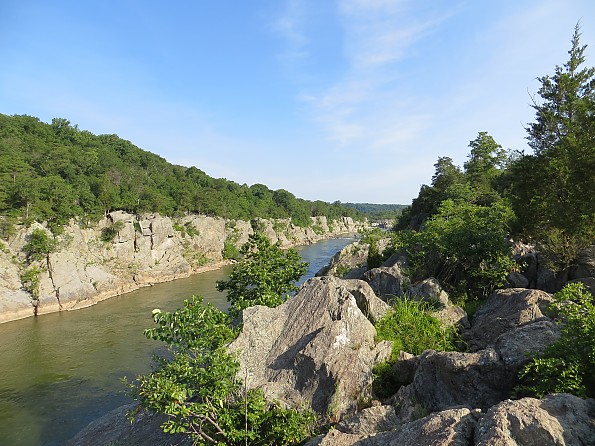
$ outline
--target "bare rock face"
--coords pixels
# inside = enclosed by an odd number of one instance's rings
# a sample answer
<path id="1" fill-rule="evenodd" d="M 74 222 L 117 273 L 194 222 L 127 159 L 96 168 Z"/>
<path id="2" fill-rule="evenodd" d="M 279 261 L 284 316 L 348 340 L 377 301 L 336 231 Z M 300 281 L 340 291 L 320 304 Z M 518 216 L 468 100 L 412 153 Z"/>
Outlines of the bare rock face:
<path id="1" fill-rule="evenodd" d="M 544 314 L 553 299 L 551 295 L 543 291 L 523 289 L 505 289 L 494 292 L 473 316 L 471 329 L 463 333 L 463 338 L 469 345 L 470 351 L 476 351 L 494 344 L 499 336 L 511 329 L 541 320 L 549 320 Z"/>
<path id="2" fill-rule="evenodd" d="M 530 398 L 524 398 L 516 401 L 506 400 L 493 407 L 488 411 L 480 422 L 475 433 L 475 445 L 480 446 L 521 445 L 528 446 L 549 446 L 559 445 L 574 446 L 591 445 L 595 444 L 595 400 L 591 399 L 585 400 L 572 395 L 564 394 L 548 395 L 541 400 Z"/>
<path id="3" fill-rule="evenodd" d="M 337 424 L 336 428 L 340 431 L 348 434 L 371 435 L 386 431 L 393 430 L 398 424 L 398 419 L 393 406 L 379 405 L 362 410 L 355 415 Z"/>
<path id="4" fill-rule="evenodd" d="M 543 352 L 547 346 L 557 340 L 560 336 L 560 329 L 556 324 L 548 320 L 542 320 L 536 322 L 517 327 L 499 336 L 495 343 L 494 347 L 496 351 L 505 365 L 516 370 L 520 369 L 529 359 L 529 354 L 538 354 Z"/>
<path id="5" fill-rule="evenodd" d="M 344 446 L 398 446 L 404 445 L 427 446 L 447 445 L 452 446 L 468 446 L 472 444 L 473 434 L 479 415 L 478 411 L 472 411 L 467 408 L 456 408 L 432 414 L 418 420 L 401 425 L 396 424 L 393 430 L 378 433 L 374 435 L 367 435 L 341 432 L 340 428 L 331 430 L 328 434 L 316 438 L 307 443 L 307 446 L 334 446 L 339 445 Z"/>
<path id="6" fill-rule="evenodd" d="M 362 312 L 373 324 L 383 317 L 390 309 L 390 306 L 385 302 L 378 298 L 368 283 L 361 280 L 352 279 L 342 281 L 344 285 L 355 298 L 358 307 Z"/>
<path id="7" fill-rule="evenodd" d="M 572 267 L 569 273 L 569 279 L 576 280 L 574 279 L 591 278 L 595 277 L 595 245 L 591 245 L 580 252 L 577 258 L 576 266 Z"/>
<path id="8" fill-rule="evenodd" d="M 442 352 L 427 350 L 418 357 L 418 363 L 412 383 L 405 387 L 401 387 L 394 398 L 400 405 L 399 418 L 404 421 L 409 421 L 416 418 L 420 411 L 440 411 L 459 406 L 465 406 L 484 410 L 508 397 L 516 382 L 516 372 L 506 367 L 500 360 L 497 353 L 492 349 L 487 349 L 476 353 Z"/>
<path id="9" fill-rule="evenodd" d="M 112 446 L 118 444 L 124 444 L 128 446 L 167 445 L 189 446 L 193 443 L 188 435 L 180 434 L 171 435 L 162 431 L 160 425 L 168 419 L 163 415 L 155 415 L 142 411 L 135 416 L 135 421 L 132 425 L 126 417 L 127 411 L 134 409 L 136 405 L 132 404 L 119 407 L 91 423 L 68 442 L 66 446 Z"/>
<path id="10" fill-rule="evenodd" d="M 241 334 L 229 347 L 230 351 L 237 352 L 240 365 L 239 376 L 246 381 L 249 388 L 262 388 L 266 395 L 295 407 L 305 406 L 332 419 L 355 413 L 358 398 L 369 398 L 372 378 L 371 369 L 377 363 L 390 357 L 391 347 L 389 342 L 374 343 L 376 332 L 373 326 L 359 309 L 355 298 L 339 278 L 326 277 L 312 279 L 305 283 L 297 294 L 282 305 L 274 309 L 257 306 L 245 310 L 241 316 L 243 328 Z"/>
<path id="11" fill-rule="evenodd" d="M 370 284 L 377 296 L 386 301 L 391 299 L 404 297 L 406 292 L 410 287 L 410 280 L 402 272 L 397 263 L 393 267 L 384 267 L 374 268 L 368 271 L 363 275 L 363 279 Z"/>

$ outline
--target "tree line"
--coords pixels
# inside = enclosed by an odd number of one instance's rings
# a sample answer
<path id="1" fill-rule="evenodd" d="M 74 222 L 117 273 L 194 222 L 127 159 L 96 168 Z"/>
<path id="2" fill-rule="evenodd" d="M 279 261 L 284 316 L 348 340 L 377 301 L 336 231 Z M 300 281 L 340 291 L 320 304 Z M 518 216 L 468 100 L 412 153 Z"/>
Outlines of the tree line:
<path id="1" fill-rule="evenodd" d="M 55 118 L 49 125 L 32 116 L 0 114 L 0 214 L 13 219 L 47 221 L 52 229 L 59 228 L 75 217 L 85 221 L 94 221 L 112 210 L 122 210 L 132 213 L 157 212 L 164 215 L 177 215 L 187 213 L 197 213 L 233 219 L 272 218 L 292 218 L 293 222 L 301 226 L 309 226 L 311 216 L 326 216 L 332 220 L 346 215 L 356 219 L 362 218 L 360 213 L 337 202 L 309 201 L 298 198 L 286 190 L 271 190 L 263 184 L 248 185 L 211 177 L 197 167 L 187 167 L 171 164 L 162 157 L 141 149 L 114 134 L 95 135 L 61 118 Z"/>

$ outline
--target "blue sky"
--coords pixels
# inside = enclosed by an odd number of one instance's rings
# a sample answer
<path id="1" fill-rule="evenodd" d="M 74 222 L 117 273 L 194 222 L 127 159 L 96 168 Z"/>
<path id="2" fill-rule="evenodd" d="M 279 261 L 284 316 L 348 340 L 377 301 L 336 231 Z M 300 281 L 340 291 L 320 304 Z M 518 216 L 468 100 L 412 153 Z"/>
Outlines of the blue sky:
<path id="1" fill-rule="evenodd" d="M 529 104 L 539 85 L 535 78 L 548 74 L 566 61 L 574 26 L 580 19 L 588 66 L 595 66 L 595 3 L 591 0 L 540 1 L 426 0 L 268 0 L 80 1 L 4 0 L 0 2 L 0 113 L 29 114 L 47 122 L 58 116 L 96 134 L 113 133 L 176 164 L 199 167 L 210 175 L 248 184 L 263 183 L 273 189 L 285 189 L 302 198 L 349 202 L 408 203 L 416 196 L 422 183 L 429 183 L 438 157 L 449 156 L 460 166 L 465 162 L 469 143 L 481 131 L 488 131 L 505 149 L 527 149 L 524 126 L 535 118 Z"/>

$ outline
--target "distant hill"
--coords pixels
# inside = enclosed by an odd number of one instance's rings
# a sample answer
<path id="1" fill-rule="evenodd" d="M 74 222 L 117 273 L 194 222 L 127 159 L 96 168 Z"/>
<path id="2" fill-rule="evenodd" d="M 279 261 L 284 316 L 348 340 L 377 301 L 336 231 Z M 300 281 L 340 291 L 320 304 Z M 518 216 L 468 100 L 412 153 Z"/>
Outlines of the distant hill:
<path id="1" fill-rule="evenodd" d="M 326 216 L 333 220 L 346 215 L 358 219 L 364 218 L 354 208 L 320 201 L 309 201 L 298 198 L 286 190 L 271 190 L 264 184 L 242 185 L 229 180 L 213 178 L 198 168 L 173 165 L 160 156 L 141 149 L 116 135 L 95 135 L 85 130 L 80 130 L 66 119 L 56 118 L 49 124 L 27 115 L 0 115 L 0 215 L 27 221 L 46 221 L 54 228 L 58 228 L 74 217 L 89 220 L 97 219 L 109 211 L 122 210 L 131 213 L 155 212 L 169 216 L 197 213 L 233 219 L 249 220 L 256 217 L 269 218 L 291 218 L 294 223 L 301 226 L 310 226 L 310 216 Z"/>
<path id="2" fill-rule="evenodd" d="M 400 216 L 403 210 L 408 207 L 408 205 L 398 204 L 384 204 L 362 203 L 342 203 L 342 205 L 356 210 L 362 213 L 372 220 L 379 220 L 394 219 Z"/>

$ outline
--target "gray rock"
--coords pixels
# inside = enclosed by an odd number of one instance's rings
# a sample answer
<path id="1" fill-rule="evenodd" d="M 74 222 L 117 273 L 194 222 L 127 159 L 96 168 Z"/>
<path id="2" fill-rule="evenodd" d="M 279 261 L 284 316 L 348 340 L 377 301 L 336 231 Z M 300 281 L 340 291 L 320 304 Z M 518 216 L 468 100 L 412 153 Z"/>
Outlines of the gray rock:
<path id="1" fill-rule="evenodd" d="M 399 425 L 394 406 L 381 405 L 364 409 L 352 417 L 342 421 L 336 425 L 336 429 L 344 433 L 366 435 L 371 435 L 395 429 Z"/>
<path id="2" fill-rule="evenodd" d="M 433 312 L 431 314 L 447 326 L 456 326 L 462 329 L 466 329 L 470 327 L 467 314 L 464 309 L 458 306 L 454 305 L 449 305 Z"/>
<path id="3" fill-rule="evenodd" d="M 570 269 L 568 278 L 571 280 L 580 279 L 590 277 L 595 277 L 595 245 L 592 245 L 582 250 L 578 255 L 575 266 Z"/>
<path id="4" fill-rule="evenodd" d="M 519 272 L 513 272 L 515 271 L 508 273 L 507 280 L 508 282 L 512 288 L 528 288 L 529 286 L 529 281 L 527 277 L 521 273 Z"/>
<path id="5" fill-rule="evenodd" d="M 343 284 L 354 297 L 359 308 L 362 312 L 373 324 L 383 317 L 390 309 L 390 306 L 385 302 L 377 297 L 372 289 L 367 282 L 355 279 L 343 280 Z"/>
<path id="6" fill-rule="evenodd" d="M 132 404 L 114 409 L 103 417 L 91 423 L 68 442 L 66 446 L 108 446 L 119 445 L 134 446 L 157 445 L 168 445 L 191 446 L 192 442 L 189 436 L 181 434 L 172 435 L 164 433 L 160 427 L 167 419 L 164 415 L 154 415 L 144 411 L 139 412 L 135 417 L 135 422 L 131 424 L 126 417 L 126 413 L 136 407 Z"/>
<path id="7" fill-rule="evenodd" d="M 539 290 L 517 289 L 505 289 L 494 292 L 475 314 L 471 322 L 471 328 L 462 334 L 463 339 L 467 342 L 471 351 L 476 351 L 493 345 L 499 336 L 512 329 L 535 321 L 548 319 L 544 314 L 549 304 L 553 301 L 553 297 L 547 293 Z"/>
<path id="8" fill-rule="evenodd" d="M 508 397 L 516 382 L 516 372 L 506 367 L 500 360 L 496 352 L 492 348 L 475 353 L 443 352 L 428 350 L 418 356 L 418 363 L 413 382 L 407 386 L 400 388 L 394 398 L 395 402 L 400 405 L 399 418 L 403 421 L 409 421 L 418 417 L 419 413 L 425 411 L 434 412 L 461 406 L 477 408 L 484 410 Z"/>
<path id="9" fill-rule="evenodd" d="M 248 388 L 262 388 L 266 395 L 294 407 L 306 406 L 333 419 L 338 419 L 356 412 L 358 399 L 370 399 L 372 367 L 390 356 L 391 346 L 388 342 L 374 343 L 376 332 L 373 326 L 358 308 L 355 298 L 339 278 L 325 277 L 308 280 L 296 295 L 277 308 L 253 307 L 242 312 L 241 321 L 243 327 L 240 335 L 229 347 L 230 351 L 237 353 L 240 364 L 239 376 L 246 381 Z"/>
<path id="10" fill-rule="evenodd" d="M 549 345 L 560 337 L 560 329 L 556 324 L 548 320 L 543 320 L 521 326 L 504 333 L 496 340 L 494 348 L 499 355 L 504 364 L 517 370 L 529 360 L 531 355 L 542 353 L 546 348 Z"/>
<path id="11" fill-rule="evenodd" d="M 428 278 L 412 286 L 406 296 L 416 300 L 422 300 L 445 307 L 450 305 L 449 296 L 441 287 L 437 279 L 433 278 Z"/>
<path id="12" fill-rule="evenodd" d="M 382 432 L 375 435 L 367 436 L 361 434 L 345 433 L 338 429 L 334 429 L 324 436 L 317 437 L 309 442 L 306 446 L 399 446 L 404 445 L 427 446 L 447 445 L 452 446 L 468 446 L 472 443 L 473 435 L 479 414 L 466 408 L 458 408 L 432 414 L 418 420 L 398 426 L 392 431 Z"/>
<path id="13" fill-rule="evenodd" d="M 329 264 L 317 272 L 315 276 L 331 276 L 340 277 L 346 279 L 360 279 L 367 269 L 368 245 L 358 242 L 354 242 L 338 252 L 330 259 Z"/>
<path id="14" fill-rule="evenodd" d="M 527 446 L 556 446 L 560 445 L 573 446 L 595 445 L 595 400 L 591 399 L 585 400 L 572 395 L 564 394 L 548 395 L 541 400 L 530 398 L 524 398 L 516 401 L 506 400 L 488 410 L 479 424 L 475 433 L 475 445 L 480 446 L 522 445 Z"/>
<path id="15" fill-rule="evenodd" d="M 386 301 L 396 298 L 402 298 L 410 287 L 410 279 L 404 275 L 398 265 L 395 265 L 391 267 L 384 267 L 374 268 L 366 272 L 363 276 L 363 280 L 369 283 L 377 296 Z"/>

